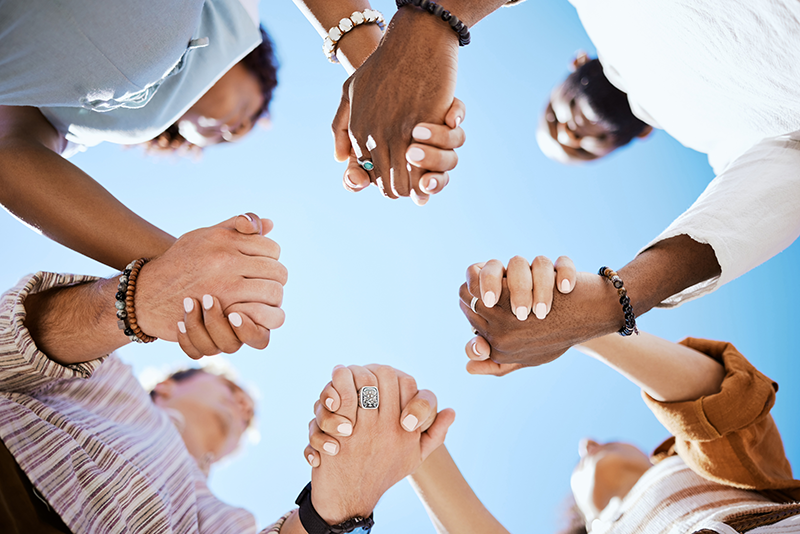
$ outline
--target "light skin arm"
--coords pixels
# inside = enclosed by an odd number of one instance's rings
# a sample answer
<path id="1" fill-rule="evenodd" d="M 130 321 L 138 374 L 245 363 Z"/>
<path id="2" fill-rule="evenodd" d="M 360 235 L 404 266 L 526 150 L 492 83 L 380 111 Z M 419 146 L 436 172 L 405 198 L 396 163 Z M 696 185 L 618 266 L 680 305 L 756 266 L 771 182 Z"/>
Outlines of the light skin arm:
<path id="1" fill-rule="evenodd" d="M 78 252 L 116 269 L 122 269 L 134 258 L 153 257 L 164 252 L 176 239 L 152 225 L 128 209 L 88 175 L 59 155 L 63 140 L 37 108 L 0 106 L 0 203 L 12 214 L 48 237 Z"/>
<path id="2" fill-rule="evenodd" d="M 722 364 L 702 353 L 686 346 L 671 342 L 644 332 L 624 338 L 616 333 L 594 339 L 575 347 L 580 351 L 604 363 L 617 371 L 641 388 L 654 399 L 661 402 L 679 402 L 693 400 L 718 393 L 725 375 L 725 370 Z"/>

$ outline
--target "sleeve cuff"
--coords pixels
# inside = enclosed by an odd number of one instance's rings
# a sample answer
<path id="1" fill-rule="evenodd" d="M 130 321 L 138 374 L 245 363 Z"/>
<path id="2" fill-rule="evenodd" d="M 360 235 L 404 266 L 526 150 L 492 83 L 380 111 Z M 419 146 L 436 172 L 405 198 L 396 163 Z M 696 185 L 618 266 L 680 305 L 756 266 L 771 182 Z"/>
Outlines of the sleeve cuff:
<path id="1" fill-rule="evenodd" d="M 50 384 L 55 380 L 75 378 L 89 378 L 100 365 L 104 359 L 70 365 L 62 365 L 51 359 L 37 348 L 24 323 L 26 312 L 24 303 L 27 296 L 53 288 L 70 286 L 95 281 L 97 277 L 39 272 L 20 280 L 16 286 L 4 294 L 0 303 L 0 391 L 28 392 Z"/>
<path id="2" fill-rule="evenodd" d="M 724 342 L 688 338 L 680 343 L 706 354 L 724 365 L 726 372 L 720 392 L 691 401 L 669 403 L 656 401 L 644 392 L 641 392 L 646 403 L 663 425 L 679 440 L 710 441 L 745 428 L 767 417 L 775 401 L 775 394 L 778 388 L 777 384 L 754 368 L 732 344 Z"/>

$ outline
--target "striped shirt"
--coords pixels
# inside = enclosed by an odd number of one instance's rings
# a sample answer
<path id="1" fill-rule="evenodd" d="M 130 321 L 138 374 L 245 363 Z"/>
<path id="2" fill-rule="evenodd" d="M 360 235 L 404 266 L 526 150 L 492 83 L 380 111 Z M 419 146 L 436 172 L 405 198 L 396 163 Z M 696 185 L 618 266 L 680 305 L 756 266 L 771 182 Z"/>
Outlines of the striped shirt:
<path id="1" fill-rule="evenodd" d="M 154 405 L 127 365 L 113 354 L 105 358 L 73 365 L 60 365 L 38 350 L 24 325 L 26 295 L 51 288 L 93 281 L 91 277 L 40 272 L 22 280 L 0 300 L 0 437 L 33 485 L 73 532 L 102 533 L 193 533 L 236 534 L 257 532 L 254 517 L 246 510 L 228 505 L 215 497 L 208 488 L 206 478 L 186 448 L 180 435 L 165 412 Z M 263 532 L 279 532 L 286 515 Z"/>

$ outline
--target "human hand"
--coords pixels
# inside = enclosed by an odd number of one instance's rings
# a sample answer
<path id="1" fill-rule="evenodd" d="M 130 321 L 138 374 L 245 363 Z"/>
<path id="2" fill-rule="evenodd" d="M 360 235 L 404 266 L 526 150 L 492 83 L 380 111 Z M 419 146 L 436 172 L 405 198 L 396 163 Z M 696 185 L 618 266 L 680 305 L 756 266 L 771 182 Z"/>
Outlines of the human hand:
<path id="1" fill-rule="evenodd" d="M 177 341 L 182 338 L 182 347 L 186 348 L 191 337 L 182 337 L 185 332 L 176 330 L 175 325 L 180 321 L 195 327 L 204 323 L 200 319 L 198 302 L 204 301 L 213 305 L 207 309 L 208 321 L 204 317 L 206 333 L 219 336 L 223 313 L 235 327 L 238 318 L 242 321 L 235 331 L 238 340 L 258 348 L 266 347 L 269 339 L 269 330 L 281 326 L 285 316 L 281 308 L 283 289 L 287 276 L 286 268 L 278 262 L 280 248 L 273 240 L 262 236 L 272 228 L 272 222 L 251 214 L 238 216 L 212 227 L 199 229 L 184 235 L 162 255 L 144 265 L 138 279 L 136 298 L 138 324 L 145 333 L 170 341 Z M 219 340 L 227 351 L 235 345 L 228 335 Z M 212 349 L 201 341 L 200 346 L 213 355 L 223 349 L 215 343 L 217 350 Z M 193 347 L 198 350 L 186 352 L 193 357 L 199 357 L 200 347 Z"/>
<path id="2" fill-rule="evenodd" d="M 353 155 L 357 158 L 371 160 L 375 168 L 368 173 L 384 195 L 393 198 L 411 195 L 412 189 L 420 200 L 429 194 L 420 187 L 425 168 L 441 172 L 452 169 L 456 162 L 453 151 L 439 153 L 441 160 L 436 169 L 434 156 L 426 154 L 422 161 L 410 161 L 419 153 L 409 148 L 413 128 L 421 123 L 442 125 L 453 102 L 457 69 L 458 41 L 455 33 L 447 25 L 416 9 L 402 9 L 394 16 L 380 45 L 364 63 L 344 84 L 342 99 L 333 122 L 336 160 L 344 161 Z M 351 177 L 351 181 L 360 191 L 366 185 L 361 174 Z M 460 121 L 453 120 L 447 123 L 451 128 L 457 128 Z"/>
<path id="3" fill-rule="evenodd" d="M 464 130 L 460 127 L 466 112 L 463 102 L 455 98 L 445 117 L 445 124 L 419 123 L 412 131 L 412 139 L 417 142 L 408 147 L 407 156 L 408 163 L 416 175 L 416 168 L 423 173 L 418 182 L 420 192 L 412 188 L 409 193 L 413 201 L 420 206 L 427 203 L 431 195 L 440 192 L 449 182 L 448 170 L 452 170 L 458 161 L 454 149 L 461 147 L 465 140 Z M 370 174 L 361 167 L 355 154 L 351 149 L 348 165 L 343 180 L 344 188 L 353 192 L 361 191 L 370 185 Z"/>
<path id="4" fill-rule="evenodd" d="M 367 517 L 385 491 L 406 476 L 414 472 L 429 454 L 444 442 L 447 430 L 454 420 L 455 412 L 449 408 L 436 415 L 436 397 L 429 391 L 418 391 L 413 377 L 387 366 L 371 365 L 365 367 L 355 366 L 334 368 L 332 381 L 325 389 L 315 405 L 316 418 L 310 422 L 310 445 L 306 449 L 306 456 L 314 468 L 312 472 L 312 501 L 319 514 L 330 524 L 336 524 L 355 516 Z M 359 407 L 357 393 L 363 386 L 378 386 L 381 406 L 376 410 L 367 410 Z M 318 450 L 324 451 L 329 455 L 323 462 Z M 327 409 L 327 405 L 338 411 L 334 414 Z M 329 435 L 323 434 L 323 428 L 330 431 Z"/>
<path id="5" fill-rule="evenodd" d="M 467 283 L 460 288 L 460 306 L 476 333 L 476 337 L 469 341 L 465 350 L 470 360 L 466 369 L 473 374 L 487 374 L 501 376 L 523 367 L 540 365 L 554 360 L 576 343 L 613 331 L 615 314 L 616 292 L 598 276 L 585 273 L 576 273 L 572 261 L 565 257 L 559 258 L 555 264 L 541 255 L 530 266 L 524 258 L 516 257 L 510 261 L 507 269 L 497 260 L 471 265 L 467 271 Z M 532 309 L 534 317 L 528 316 Z"/>

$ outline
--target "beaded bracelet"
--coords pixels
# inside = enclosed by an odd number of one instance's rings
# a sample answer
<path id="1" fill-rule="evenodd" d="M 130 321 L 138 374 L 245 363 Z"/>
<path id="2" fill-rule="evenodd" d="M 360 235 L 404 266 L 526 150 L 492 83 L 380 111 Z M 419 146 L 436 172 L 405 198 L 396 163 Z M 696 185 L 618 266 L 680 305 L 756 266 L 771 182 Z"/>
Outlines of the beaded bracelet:
<path id="1" fill-rule="evenodd" d="M 123 272 L 119 279 L 118 291 L 115 296 L 115 304 L 118 327 L 133 341 L 139 343 L 149 343 L 158 339 L 143 333 L 138 325 L 136 318 L 134 301 L 136 286 L 136 282 L 140 269 L 148 260 L 143 258 L 134 261 L 129 264 Z"/>
<path id="2" fill-rule="evenodd" d="M 396 0 L 397 9 L 407 5 L 412 5 L 420 8 L 432 14 L 436 17 L 441 17 L 442 20 L 449 23 L 458 36 L 460 46 L 467 46 L 470 42 L 470 34 L 468 26 L 461 21 L 454 15 L 440 5 L 430 0 Z"/>
<path id="3" fill-rule="evenodd" d="M 324 39 L 323 47 L 323 51 L 328 59 L 332 63 L 339 63 L 336 53 L 340 39 L 347 33 L 361 24 L 376 23 L 383 32 L 385 28 L 385 20 L 383 16 L 378 10 L 366 9 L 361 12 L 353 12 L 350 17 L 341 19 L 338 25 L 331 28 L 328 32 Z"/>
<path id="4" fill-rule="evenodd" d="M 619 297 L 619 301 L 622 306 L 625 320 L 625 325 L 617 332 L 624 337 L 634 334 L 638 335 L 639 331 L 636 325 L 634 313 L 628 296 L 622 280 L 615 271 L 606 266 L 602 266 L 599 270 L 598 274 L 603 277 L 609 280 L 617 291 Z"/>

